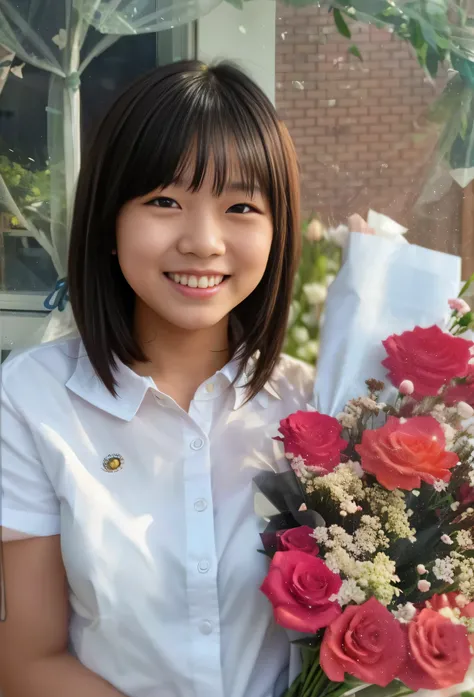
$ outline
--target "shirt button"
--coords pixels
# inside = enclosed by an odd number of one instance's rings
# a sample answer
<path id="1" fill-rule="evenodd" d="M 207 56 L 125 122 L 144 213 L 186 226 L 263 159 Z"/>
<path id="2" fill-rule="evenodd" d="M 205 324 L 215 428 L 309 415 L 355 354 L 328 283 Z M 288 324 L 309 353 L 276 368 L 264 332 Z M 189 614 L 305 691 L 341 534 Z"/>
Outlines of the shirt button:
<path id="1" fill-rule="evenodd" d="M 207 635 L 211 634 L 213 630 L 213 626 L 211 622 L 207 620 L 204 620 L 200 622 L 199 626 L 199 630 L 203 635 Z"/>
<path id="2" fill-rule="evenodd" d="M 200 560 L 197 567 L 200 573 L 206 573 L 208 572 L 210 568 L 210 564 L 208 560 Z"/>
<path id="3" fill-rule="evenodd" d="M 194 507 L 197 512 L 203 512 L 207 507 L 207 501 L 203 499 L 197 499 L 194 504 Z"/>
<path id="4" fill-rule="evenodd" d="M 203 439 L 201 438 L 196 438 L 191 442 L 190 447 L 194 450 L 199 450 L 203 447 L 204 443 Z"/>
<path id="5" fill-rule="evenodd" d="M 212 393 L 214 390 L 214 384 L 212 383 L 208 383 L 206 386 L 206 390 L 208 393 Z"/>

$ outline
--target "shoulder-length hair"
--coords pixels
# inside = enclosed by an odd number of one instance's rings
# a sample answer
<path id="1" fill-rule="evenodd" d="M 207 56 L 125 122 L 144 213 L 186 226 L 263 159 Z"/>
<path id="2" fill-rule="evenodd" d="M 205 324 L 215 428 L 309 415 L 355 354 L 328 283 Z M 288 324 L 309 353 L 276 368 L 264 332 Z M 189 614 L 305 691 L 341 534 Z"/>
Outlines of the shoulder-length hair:
<path id="1" fill-rule="evenodd" d="M 232 347 L 233 357 L 238 359 L 241 375 L 251 357 L 256 357 L 248 385 L 248 398 L 254 397 L 271 377 L 283 345 L 300 249 L 299 200 L 299 180 L 296 154 L 287 130 L 278 120 L 274 107 L 260 88 L 236 66 L 224 62 L 210 68 L 198 61 L 185 61 L 159 68 L 141 78 L 120 96 L 105 116 L 84 158 L 78 182 L 72 224 L 68 269 L 69 296 L 77 326 L 92 365 L 105 386 L 114 394 L 116 359 L 127 365 L 148 360 L 133 333 L 134 293 L 123 276 L 113 251 L 116 243 L 116 221 L 119 210 L 128 201 L 175 182 L 185 168 L 193 168 L 191 190 L 198 191 L 205 177 L 208 164 L 212 158 L 214 177 L 213 190 L 218 195 L 223 191 L 237 160 L 242 178 L 250 192 L 258 185 L 270 203 L 274 231 L 268 265 L 260 284 L 233 312 L 242 328 L 243 343 Z"/>

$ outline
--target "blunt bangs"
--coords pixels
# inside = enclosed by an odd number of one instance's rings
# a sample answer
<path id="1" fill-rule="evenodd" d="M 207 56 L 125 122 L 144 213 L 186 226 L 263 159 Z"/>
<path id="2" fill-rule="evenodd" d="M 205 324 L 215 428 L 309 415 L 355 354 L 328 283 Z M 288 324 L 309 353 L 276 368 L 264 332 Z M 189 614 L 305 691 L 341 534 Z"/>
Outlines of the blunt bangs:
<path id="1" fill-rule="evenodd" d="M 299 179 L 295 153 L 287 131 L 279 122 L 272 104 L 260 89 L 237 67 L 225 62 L 209 68 L 198 61 L 185 61 L 160 68 L 143 77 L 119 97 L 103 120 L 84 160 L 78 182 L 71 234 L 68 275 L 71 304 L 78 328 L 88 355 L 98 375 L 109 390 L 115 392 L 114 368 L 116 357 L 127 365 L 148 360 L 133 336 L 134 293 L 124 279 L 114 255 L 116 220 L 121 207 L 127 202 L 178 182 L 186 182 L 191 191 L 199 191 L 209 171 L 213 178 L 213 191 L 217 197 L 230 185 L 238 184 L 251 195 L 258 187 L 269 202 L 274 226 L 274 235 L 266 272 L 257 289 L 233 311 L 243 328 L 244 343 L 230 349 L 239 358 L 242 373 L 250 358 L 258 354 L 248 388 L 249 397 L 254 396 L 270 378 L 283 344 L 300 246 L 299 213 Z"/>

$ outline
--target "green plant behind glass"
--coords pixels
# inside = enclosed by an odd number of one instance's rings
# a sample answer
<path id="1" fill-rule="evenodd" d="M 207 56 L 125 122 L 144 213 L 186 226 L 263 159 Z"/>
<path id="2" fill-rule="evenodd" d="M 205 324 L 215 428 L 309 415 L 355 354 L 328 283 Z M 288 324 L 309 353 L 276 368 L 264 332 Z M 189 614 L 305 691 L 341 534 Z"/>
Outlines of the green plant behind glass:
<path id="1" fill-rule="evenodd" d="M 303 245 L 301 262 L 295 282 L 293 297 L 284 352 L 313 364 L 318 354 L 320 327 L 327 290 L 339 269 L 341 261 L 341 249 L 326 238 L 326 232 L 323 226 L 317 219 L 304 223 L 302 232 L 303 236 Z"/>

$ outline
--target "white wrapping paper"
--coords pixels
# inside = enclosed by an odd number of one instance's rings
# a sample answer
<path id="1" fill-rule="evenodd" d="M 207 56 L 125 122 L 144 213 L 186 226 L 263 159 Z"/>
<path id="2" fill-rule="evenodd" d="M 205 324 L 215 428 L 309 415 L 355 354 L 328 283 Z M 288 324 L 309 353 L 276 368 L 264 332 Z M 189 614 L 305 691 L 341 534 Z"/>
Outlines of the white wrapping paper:
<path id="1" fill-rule="evenodd" d="M 458 295 L 461 281 L 461 261 L 458 257 L 408 244 L 397 244 L 391 239 L 382 237 L 377 229 L 377 236 L 350 233 L 341 270 L 329 289 L 321 338 L 314 398 L 317 409 L 333 416 L 340 412 L 348 400 L 366 393 L 365 379 L 374 378 L 386 381 L 386 372 L 381 363 L 386 354 L 380 341 L 395 333 L 400 333 L 417 325 L 424 327 L 436 324 L 444 327 L 449 315 L 448 300 Z"/>

